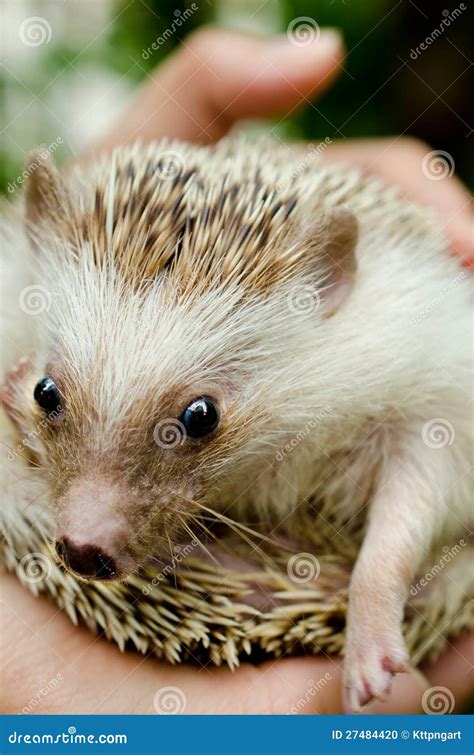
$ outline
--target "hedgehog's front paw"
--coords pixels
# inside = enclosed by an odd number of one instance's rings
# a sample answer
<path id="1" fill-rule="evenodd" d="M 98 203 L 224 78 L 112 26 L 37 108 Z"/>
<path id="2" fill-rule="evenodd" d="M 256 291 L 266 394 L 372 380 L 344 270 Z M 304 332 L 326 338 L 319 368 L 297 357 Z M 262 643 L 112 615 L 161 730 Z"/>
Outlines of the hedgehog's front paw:
<path id="1" fill-rule="evenodd" d="M 389 692 L 392 679 L 395 674 L 406 670 L 409 663 L 409 656 L 401 632 L 392 628 L 388 630 L 364 627 L 362 624 L 353 630 L 349 624 L 345 647 L 345 658 L 343 682 L 344 707 L 347 713 L 358 712 L 374 698 L 384 699 Z"/>

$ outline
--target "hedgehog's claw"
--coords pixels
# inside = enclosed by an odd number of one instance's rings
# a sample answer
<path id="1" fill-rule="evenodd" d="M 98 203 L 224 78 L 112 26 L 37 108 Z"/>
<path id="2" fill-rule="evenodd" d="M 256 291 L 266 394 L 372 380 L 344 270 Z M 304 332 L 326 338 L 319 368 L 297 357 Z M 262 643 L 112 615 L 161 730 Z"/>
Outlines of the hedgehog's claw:
<path id="1" fill-rule="evenodd" d="M 390 692 L 393 676 L 408 669 L 409 657 L 402 638 L 398 638 L 387 634 L 377 634 L 364 633 L 357 641 L 357 645 L 349 636 L 347 641 L 344 675 L 344 689 L 343 698 L 344 708 L 348 713 L 363 712 L 364 707 L 374 699 L 385 700 Z"/>

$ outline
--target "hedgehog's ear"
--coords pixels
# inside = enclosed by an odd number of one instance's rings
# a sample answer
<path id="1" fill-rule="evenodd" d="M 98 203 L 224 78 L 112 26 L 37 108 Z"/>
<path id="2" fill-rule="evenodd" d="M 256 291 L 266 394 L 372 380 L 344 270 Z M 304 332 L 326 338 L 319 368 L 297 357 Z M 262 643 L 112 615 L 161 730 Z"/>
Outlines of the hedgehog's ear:
<path id="1" fill-rule="evenodd" d="M 327 211 L 313 222 L 309 230 L 310 238 L 309 243 L 312 255 L 312 260 L 317 269 L 318 278 L 322 281 L 321 299 L 323 306 L 323 312 L 325 317 L 332 315 L 340 306 L 350 292 L 354 283 L 357 265 L 356 260 L 356 249 L 358 238 L 358 222 L 353 212 L 346 207 L 340 206 Z"/>
<path id="2" fill-rule="evenodd" d="M 25 194 L 26 216 L 29 227 L 41 225 L 49 219 L 65 211 L 64 200 L 66 192 L 63 180 L 49 153 L 39 149 L 31 152 L 28 156 L 25 169 L 28 177 Z"/>

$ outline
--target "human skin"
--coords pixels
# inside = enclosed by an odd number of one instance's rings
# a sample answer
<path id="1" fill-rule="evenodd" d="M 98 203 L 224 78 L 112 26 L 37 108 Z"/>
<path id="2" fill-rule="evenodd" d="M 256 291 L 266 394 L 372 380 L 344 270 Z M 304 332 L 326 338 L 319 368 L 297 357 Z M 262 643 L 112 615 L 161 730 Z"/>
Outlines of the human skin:
<path id="1" fill-rule="evenodd" d="M 122 654 L 117 647 L 71 624 L 67 616 L 46 600 L 34 598 L 10 575 L 3 575 L 0 583 L 1 659 L 0 712 L 19 713 L 38 694 L 38 688 L 59 673 L 63 679 L 33 710 L 38 713 L 154 713 L 153 696 L 163 686 L 179 687 L 186 699 L 186 713 L 287 713 L 303 699 L 302 713 L 341 713 L 341 658 L 320 657 L 271 660 L 257 667 L 245 663 L 234 674 L 225 668 L 174 666 L 130 652 Z M 342 40 L 334 30 L 322 31 L 319 41 L 306 47 L 293 46 L 286 37 L 264 40 L 215 29 L 203 29 L 185 40 L 182 46 L 146 79 L 127 111 L 105 136 L 78 158 L 84 163 L 120 144 L 169 136 L 206 144 L 221 138 L 238 120 L 286 114 L 320 95 L 332 83 L 341 69 L 345 55 Z M 422 158 L 431 148 L 415 140 L 398 138 L 334 143 L 324 151 L 324 159 L 348 162 L 397 186 L 408 198 L 437 209 L 452 250 L 466 267 L 474 264 L 474 245 L 470 199 L 459 181 L 453 177 L 431 182 L 421 171 Z M 443 656 L 434 664 L 425 664 L 418 670 L 411 669 L 395 678 L 386 702 L 374 701 L 363 710 L 367 713 L 420 713 L 422 692 L 432 685 L 443 685 L 454 695 L 456 710 L 461 710 L 474 687 L 474 634 L 470 633 L 449 644 Z M 326 676 L 327 682 L 313 695 L 307 695 L 310 680 L 317 682 Z"/>

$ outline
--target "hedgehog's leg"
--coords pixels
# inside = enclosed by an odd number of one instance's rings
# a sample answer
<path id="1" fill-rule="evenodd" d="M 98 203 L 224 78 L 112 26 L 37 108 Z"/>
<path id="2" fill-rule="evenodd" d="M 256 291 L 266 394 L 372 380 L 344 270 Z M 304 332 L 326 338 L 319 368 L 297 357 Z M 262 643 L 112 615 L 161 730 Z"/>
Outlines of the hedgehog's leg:
<path id="1" fill-rule="evenodd" d="M 358 711 L 374 697 L 383 697 L 389 690 L 391 679 L 395 673 L 406 670 L 409 659 L 402 633 L 402 623 L 405 604 L 410 586 L 420 564 L 425 559 L 437 527 L 441 527 L 446 515 L 442 496 L 433 478 L 433 460 L 420 438 L 411 443 L 401 443 L 396 451 L 392 448 L 377 491 L 370 508 L 367 532 L 355 567 L 350 585 L 348 623 L 345 642 L 344 703 L 347 711 Z"/>

